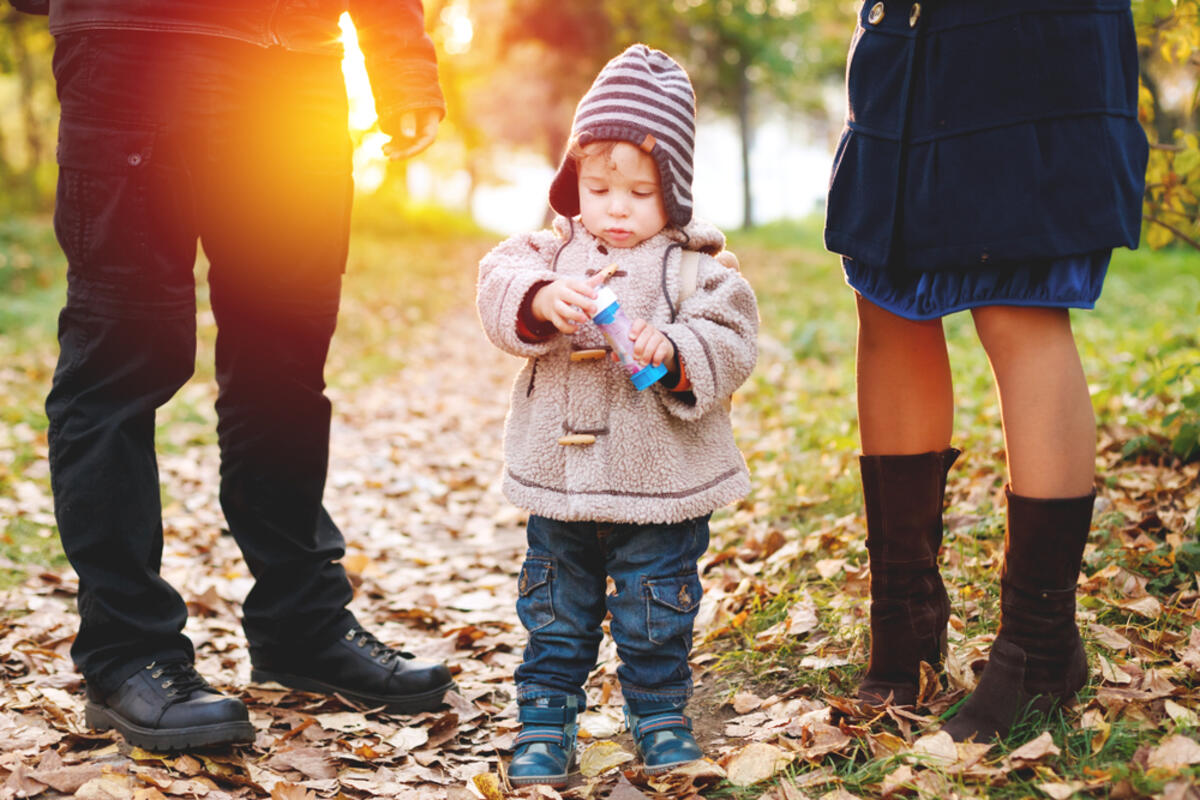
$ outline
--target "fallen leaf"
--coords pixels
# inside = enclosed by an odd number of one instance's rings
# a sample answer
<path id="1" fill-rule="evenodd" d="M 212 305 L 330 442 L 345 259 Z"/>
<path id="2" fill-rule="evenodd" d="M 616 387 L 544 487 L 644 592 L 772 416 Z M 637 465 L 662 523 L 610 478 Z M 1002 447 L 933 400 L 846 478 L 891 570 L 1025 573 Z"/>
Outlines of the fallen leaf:
<path id="1" fill-rule="evenodd" d="M 747 714 L 755 710 L 761 706 L 763 702 L 762 698 L 750 692 L 743 691 L 735 694 L 730 704 L 738 714 Z"/>
<path id="2" fill-rule="evenodd" d="M 334 778 L 338 775 L 332 759 L 327 751 L 314 747 L 302 747 L 278 751 L 273 754 L 267 762 L 270 767 L 277 769 L 294 769 L 300 772 L 308 778 L 320 780 Z"/>
<path id="3" fill-rule="evenodd" d="M 1032 765 L 1049 756 L 1058 755 L 1062 752 L 1054 743 L 1050 733 L 1046 730 L 1040 736 L 1011 752 L 1005 760 L 1010 769 L 1021 769 Z"/>
<path id="4" fill-rule="evenodd" d="M 118 777 L 109 775 L 87 781 L 74 794 L 75 800 L 133 800 L 133 788 L 128 778 L 124 776 Z"/>
<path id="5" fill-rule="evenodd" d="M 630 761 L 634 760 L 634 756 L 614 741 L 600 741 L 589 746 L 583 753 L 579 761 L 581 773 L 587 777 L 594 777 Z"/>
<path id="6" fill-rule="evenodd" d="M 274 786 L 270 794 L 271 800 L 315 800 L 315 794 L 304 787 L 296 784 L 285 782 L 280 782 Z"/>
<path id="7" fill-rule="evenodd" d="M 792 755 L 771 744 L 756 742 L 739 749 L 725 764 L 725 770 L 728 781 L 736 786 L 751 786 L 773 777 L 781 769 L 792 761 Z"/>
<path id="8" fill-rule="evenodd" d="M 907 765 L 902 765 L 894 770 L 885 777 L 881 784 L 879 792 L 881 797 L 887 797 L 894 793 L 899 789 L 911 786 L 914 776 L 913 770 Z"/>
<path id="9" fill-rule="evenodd" d="M 473 776 L 472 781 L 475 787 L 483 796 L 485 800 L 503 800 L 504 794 L 501 788 L 499 778 L 491 773 L 483 773 Z"/>
<path id="10" fill-rule="evenodd" d="M 1148 766 L 1152 768 L 1179 769 L 1194 764 L 1200 764 L 1200 743 L 1189 737 L 1179 734 L 1175 734 L 1166 738 L 1156 747 L 1151 750 L 1148 759 Z"/>
<path id="11" fill-rule="evenodd" d="M 1037 788 L 1045 793 L 1055 800 L 1065 800 L 1084 789 L 1085 785 L 1081 782 L 1045 782 L 1036 784 Z"/>
<path id="12" fill-rule="evenodd" d="M 913 757 L 908 758 L 911 763 L 932 763 L 951 764 L 958 760 L 958 751 L 955 743 L 948 732 L 938 731 L 920 737 L 914 742 L 909 751 Z"/>

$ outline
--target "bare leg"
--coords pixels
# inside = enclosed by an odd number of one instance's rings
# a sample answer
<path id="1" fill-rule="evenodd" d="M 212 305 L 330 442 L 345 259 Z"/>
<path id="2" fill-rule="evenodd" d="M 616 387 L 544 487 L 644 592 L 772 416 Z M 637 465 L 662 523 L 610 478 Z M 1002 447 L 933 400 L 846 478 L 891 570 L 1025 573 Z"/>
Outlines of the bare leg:
<path id="1" fill-rule="evenodd" d="M 1012 492 L 1029 498 L 1073 498 L 1088 494 L 1093 488 L 1096 440 L 1095 415 L 1066 309 L 989 306 L 972 310 L 977 333 L 987 353 L 998 388 Z"/>
<path id="2" fill-rule="evenodd" d="M 949 447 L 953 428 L 953 391 L 950 367 L 941 320 L 911 321 L 887 311 L 858 295 L 857 383 L 859 422 L 862 451 L 866 455 L 903 455 L 943 451 Z"/>

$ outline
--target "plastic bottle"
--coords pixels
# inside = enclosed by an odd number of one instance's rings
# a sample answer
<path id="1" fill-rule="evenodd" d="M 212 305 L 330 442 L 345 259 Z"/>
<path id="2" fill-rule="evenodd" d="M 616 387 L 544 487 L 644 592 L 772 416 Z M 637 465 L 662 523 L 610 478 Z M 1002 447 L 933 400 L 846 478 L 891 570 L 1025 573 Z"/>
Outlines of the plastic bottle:
<path id="1" fill-rule="evenodd" d="M 633 353 L 633 342 L 629 337 L 632 323 L 622 309 L 614 292 L 609 287 L 601 287 L 596 298 L 597 311 L 592 320 L 602 332 L 609 345 L 630 377 L 636 389 L 641 391 L 652 385 L 666 375 L 668 369 L 662 364 L 641 366 L 635 359 Z"/>

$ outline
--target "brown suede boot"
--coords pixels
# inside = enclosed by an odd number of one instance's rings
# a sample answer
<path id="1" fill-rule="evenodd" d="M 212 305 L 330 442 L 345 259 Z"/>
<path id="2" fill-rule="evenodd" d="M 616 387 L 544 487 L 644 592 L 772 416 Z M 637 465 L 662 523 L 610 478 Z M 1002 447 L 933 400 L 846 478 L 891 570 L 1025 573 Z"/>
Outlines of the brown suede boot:
<path id="1" fill-rule="evenodd" d="M 867 674 L 856 692 L 859 699 L 876 706 L 889 701 L 898 705 L 913 705 L 917 700 L 921 661 L 940 670 L 946 650 L 946 629 L 950 609 L 948 596 L 938 570 L 938 554 L 943 536 L 942 515 L 947 472 L 961 451 L 949 450 L 912 455 L 861 456 L 860 461 L 868 531 L 867 538 L 871 580 L 871 651 Z"/>
<path id="2" fill-rule="evenodd" d="M 956 741 L 991 742 L 1006 735 L 1029 712 L 1047 713 L 1072 698 L 1087 680 L 1087 662 L 1075 618 L 1076 585 L 1091 521 L 1095 492 L 1079 498 L 1038 499 L 1019 496 L 1006 489 L 1008 513 L 1005 559 L 1001 581 L 1001 624 L 977 687 L 956 716 L 942 727 Z"/>

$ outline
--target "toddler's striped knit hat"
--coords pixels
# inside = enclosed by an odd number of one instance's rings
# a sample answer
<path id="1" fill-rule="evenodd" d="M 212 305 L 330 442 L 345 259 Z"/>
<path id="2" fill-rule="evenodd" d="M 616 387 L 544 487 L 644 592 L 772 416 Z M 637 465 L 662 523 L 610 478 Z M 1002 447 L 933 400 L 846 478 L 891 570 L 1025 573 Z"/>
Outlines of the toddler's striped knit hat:
<path id="1" fill-rule="evenodd" d="M 675 227 L 684 227 L 692 218 L 692 183 L 695 128 L 695 102 L 693 89 L 686 71 L 667 54 L 637 43 L 607 63 L 577 106 L 572 127 L 572 140 L 583 146 L 594 141 L 624 141 L 637 146 L 652 157 L 658 168 L 668 222 Z M 564 157 L 550 188 L 550 206 L 560 214 L 571 218 L 580 212 L 577 167 L 569 152 Z"/>

